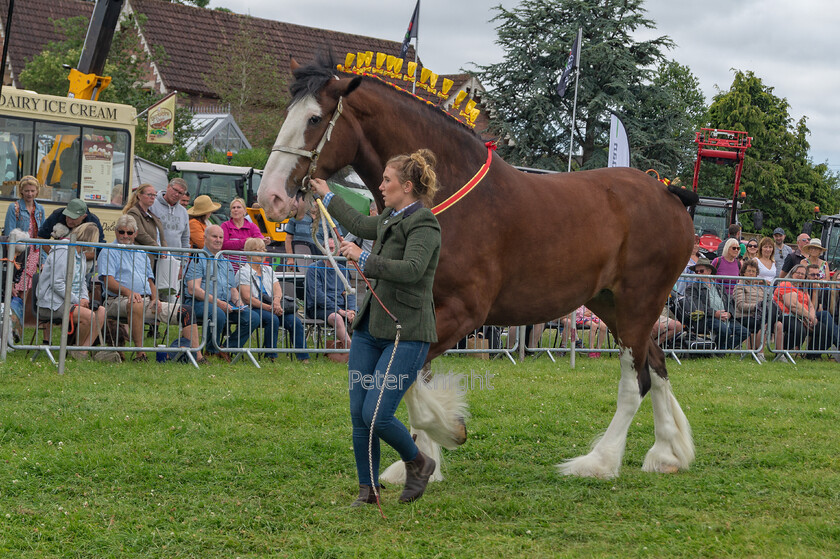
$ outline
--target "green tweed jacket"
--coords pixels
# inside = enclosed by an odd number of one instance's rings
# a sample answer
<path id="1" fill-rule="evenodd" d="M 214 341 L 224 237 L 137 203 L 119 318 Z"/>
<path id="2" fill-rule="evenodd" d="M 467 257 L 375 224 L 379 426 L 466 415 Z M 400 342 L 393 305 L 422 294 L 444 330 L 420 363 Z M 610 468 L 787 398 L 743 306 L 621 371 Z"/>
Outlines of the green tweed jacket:
<path id="1" fill-rule="evenodd" d="M 401 340 L 435 342 L 437 338 L 432 288 L 440 250 L 441 236 L 439 223 L 430 210 L 418 204 L 392 218 L 392 208 L 388 208 L 379 216 L 363 216 L 338 196 L 333 196 L 328 207 L 329 212 L 349 231 L 359 237 L 376 241 L 363 271 L 382 302 L 401 322 Z M 395 323 L 368 292 L 358 310 L 353 326 L 357 328 L 366 313 L 370 313 L 368 328 L 372 336 L 384 339 L 394 339 L 396 335 Z"/>

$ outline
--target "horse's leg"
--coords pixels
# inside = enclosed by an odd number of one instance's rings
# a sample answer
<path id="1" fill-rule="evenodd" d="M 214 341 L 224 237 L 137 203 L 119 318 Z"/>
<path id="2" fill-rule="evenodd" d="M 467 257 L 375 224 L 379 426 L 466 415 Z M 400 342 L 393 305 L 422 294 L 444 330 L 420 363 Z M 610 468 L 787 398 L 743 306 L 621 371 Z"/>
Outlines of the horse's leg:
<path id="1" fill-rule="evenodd" d="M 650 472 L 673 473 L 681 469 L 687 469 L 694 459 L 695 453 L 691 430 L 686 417 L 672 392 L 665 365 L 665 355 L 658 345 L 651 343 L 649 353 L 649 363 L 654 372 L 651 376 L 651 389 L 650 393 L 654 416 L 655 442 L 653 446 L 648 452 L 642 470 Z"/>
<path id="2" fill-rule="evenodd" d="M 616 412 L 606 431 L 595 443 L 592 449 L 588 454 L 571 459 L 557 466 L 562 474 L 602 478 L 612 478 L 617 476 L 621 465 L 629 427 L 642 399 L 639 388 L 633 349 L 620 345 L 620 365 L 621 371 Z"/>

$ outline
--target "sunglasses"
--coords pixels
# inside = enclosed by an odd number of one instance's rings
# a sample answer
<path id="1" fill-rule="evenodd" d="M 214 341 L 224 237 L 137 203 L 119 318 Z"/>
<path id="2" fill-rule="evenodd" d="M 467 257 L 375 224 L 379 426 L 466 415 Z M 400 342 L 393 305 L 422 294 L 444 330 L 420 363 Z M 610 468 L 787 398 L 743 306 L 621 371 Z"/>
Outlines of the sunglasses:
<path id="1" fill-rule="evenodd" d="M 135 232 L 136 231 L 126 230 L 117 230 L 117 233 L 121 235 L 133 235 Z"/>
<path id="2" fill-rule="evenodd" d="M 759 246 L 756 244 L 748 244 L 747 247 L 750 248 L 756 248 Z"/>

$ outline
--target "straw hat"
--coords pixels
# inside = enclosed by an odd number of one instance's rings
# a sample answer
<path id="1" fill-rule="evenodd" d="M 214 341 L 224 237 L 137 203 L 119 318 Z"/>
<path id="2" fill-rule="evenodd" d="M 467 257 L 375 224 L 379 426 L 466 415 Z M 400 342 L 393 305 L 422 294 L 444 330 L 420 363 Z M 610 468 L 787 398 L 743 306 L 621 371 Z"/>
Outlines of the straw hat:
<path id="1" fill-rule="evenodd" d="M 200 195 L 194 201 L 194 205 L 186 212 L 191 216 L 197 217 L 213 213 L 214 212 L 221 208 L 221 204 L 213 202 L 209 196 L 205 195 Z"/>
<path id="2" fill-rule="evenodd" d="M 803 250 L 806 250 L 810 248 L 818 248 L 822 252 L 826 251 L 827 249 L 823 247 L 819 238 L 812 238 L 807 245 L 804 246 Z"/>

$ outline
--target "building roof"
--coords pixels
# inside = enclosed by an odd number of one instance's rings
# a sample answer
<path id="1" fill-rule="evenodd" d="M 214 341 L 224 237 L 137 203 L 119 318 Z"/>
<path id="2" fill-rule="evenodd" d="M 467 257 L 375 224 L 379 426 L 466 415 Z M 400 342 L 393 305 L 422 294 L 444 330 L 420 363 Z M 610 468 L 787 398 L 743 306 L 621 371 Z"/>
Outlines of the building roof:
<path id="1" fill-rule="evenodd" d="M 55 32 L 53 21 L 81 15 L 89 20 L 94 6 L 94 2 L 78 0 L 26 0 L 16 2 L 12 18 L 12 28 L 9 45 L 7 69 L 11 74 L 14 86 L 19 87 L 18 76 L 27 63 L 45 48 L 50 41 L 62 41 L 67 38 Z M 0 0 L 0 19 L 2 23 L 0 34 L 5 34 L 9 0 Z"/>
<path id="2" fill-rule="evenodd" d="M 131 9 L 146 16 L 147 20 L 142 27 L 143 40 L 154 47 L 162 47 L 166 55 L 166 60 L 158 62 L 157 66 L 166 89 L 214 97 L 215 93 L 208 88 L 203 77 L 213 65 L 213 59 L 230 46 L 232 41 L 241 36 L 242 29 L 263 40 L 267 53 L 275 57 L 284 73 L 290 73 L 289 62 L 292 57 L 302 63 L 312 61 L 317 54 L 331 48 L 339 60 L 343 60 L 345 52 L 371 51 L 397 55 L 401 46 L 400 42 L 373 38 L 292 24 L 244 15 L 205 9 L 161 0 L 128 0 Z M 411 46 L 408 56 L 413 57 L 414 52 Z"/>

